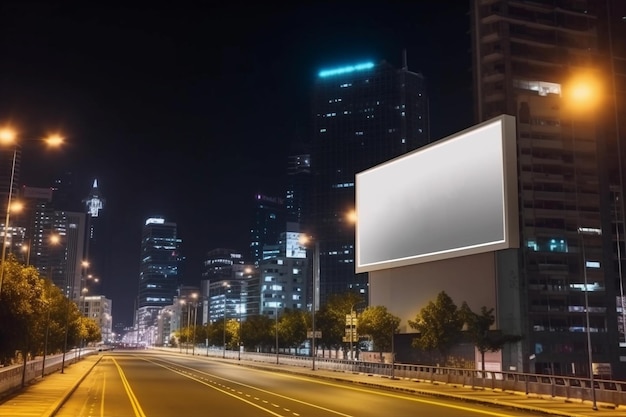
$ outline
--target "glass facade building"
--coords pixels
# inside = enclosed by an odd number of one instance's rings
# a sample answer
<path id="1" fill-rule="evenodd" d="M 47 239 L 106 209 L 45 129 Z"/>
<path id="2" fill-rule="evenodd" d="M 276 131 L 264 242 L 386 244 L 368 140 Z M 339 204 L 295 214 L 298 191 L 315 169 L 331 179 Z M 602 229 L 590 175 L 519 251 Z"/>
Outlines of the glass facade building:
<path id="1" fill-rule="evenodd" d="M 311 151 L 312 202 L 311 213 L 312 230 L 302 230 L 316 239 L 319 244 L 320 268 L 318 305 L 323 304 L 329 295 L 349 291 L 359 292 L 367 300 L 368 284 L 367 274 L 355 274 L 354 227 L 346 215 L 355 207 L 355 174 L 429 143 L 428 104 L 424 77 L 420 74 L 409 71 L 406 65 L 399 69 L 384 61 L 379 63 L 368 62 L 320 71 L 314 84 L 312 105 L 313 121 L 313 139 Z"/>
<path id="2" fill-rule="evenodd" d="M 177 236 L 177 223 L 167 222 L 161 217 L 153 217 L 146 219 L 142 232 L 138 305 L 140 309 L 148 307 L 160 309 L 165 306 L 172 305 L 177 292 L 178 280 L 179 248 L 182 240 Z"/>

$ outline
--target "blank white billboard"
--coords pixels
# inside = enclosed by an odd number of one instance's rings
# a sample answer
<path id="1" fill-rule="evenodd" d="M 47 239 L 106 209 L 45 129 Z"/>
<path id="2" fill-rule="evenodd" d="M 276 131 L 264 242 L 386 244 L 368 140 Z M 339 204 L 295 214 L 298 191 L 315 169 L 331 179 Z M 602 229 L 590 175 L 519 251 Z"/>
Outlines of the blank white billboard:
<path id="1" fill-rule="evenodd" d="M 358 219 L 356 227 L 356 272 L 366 272 L 510 248 L 519 247 L 517 192 L 517 163 L 515 121 L 513 116 L 504 115 L 485 122 L 407 154 L 357 174 L 356 179 L 356 207 Z"/>

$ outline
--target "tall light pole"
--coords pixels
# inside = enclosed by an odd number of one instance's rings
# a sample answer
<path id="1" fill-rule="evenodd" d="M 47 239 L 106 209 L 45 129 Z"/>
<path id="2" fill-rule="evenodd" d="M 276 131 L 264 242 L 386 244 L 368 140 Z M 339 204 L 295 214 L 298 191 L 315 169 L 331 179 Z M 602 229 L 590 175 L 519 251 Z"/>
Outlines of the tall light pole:
<path id="1" fill-rule="evenodd" d="M 0 295 L 1 293 L 4 275 L 6 255 L 6 249 L 8 241 L 10 213 L 14 180 L 17 150 L 17 146 L 14 144 L 11 170 L 10 181 L 4 226 L 3 241 L 1 255 L 0 282 Z M 0 134 L 0 140 L 13 142 L 15 139 L 15 133 L 4 130 Z"/>
<path id="2" fill-rule="evenodd" d="M 224 317 L 223 318 L 223 358 L 225 358 L 226 346 L 226 315 L 227 303 L 226 305 L 227 297 L 227 292 L 230 287 L 230 284 L 224 281 L 223 286 L 224 291 L 223 293 L 224 297 L 223 312 Z"/>
<path id="3" fill-rule="evenodd" d="M 185 353 L 188 354 L 189 341 L 190 337 L 190 330 L 191 303 L 187 303 L 187 315 L 186 338 L 186 346 Z"/>
<path id="4" fill-rule="evenodd" d="M 279 364 L 279 349 L 278 328 L 278 302 L 275 307 L 275 342 L 276 360 L 276 364 Z"/>
<path id="5" fill-rule="evenodd" d="M 320 269 L 319 265 L 320 261 L 320 257 L 319 240 L 309 236 L 301 236 L 300 240 L 300 244 L 305 246 L 312 240 L 314 240 L 312 267 L 313 271 L 312 276 L 313 281 L 311 286 L 312 290 L 312 329 L 311 346 L 312 366 L 312 370 L 315 370 L 316 342 L 316 325 L 315 314 L 317 309 L 319 286 Z"/>
<path id="6" fill-rule="evenodd" d="M 241 340 L 242 332 L 242 316 L 241 297 L 241 293 L 240 296 L 239 315 L 239 322 L 238 349 L 238 360 L 241 360 L 241 348 L 242 344 Z"/>
<path id="7" fill-rule="evenodd" d="M 30 240 L 27 240 L 28 243 L 25 245 L 23 242 L 21 246 L 21 251 L 25 253 L 25 257 L 24 262 L 25 260 L 25 265 L 28 266 L 30 265 L 30 257 L 31 247 Z"/>
<path id="8" fill-rule="evenodd" d="M 195 355 L 195 336 L 196 332 L 197 314 L 197 299 L 198 295 L 197 293 L 193 293 L 192 295 L 191 293 L 191 298 L 195 301 L 193 302 L 194 308 L 194 319 L 192 343 L 192 355 Z"/>
<path id="9" fill-rule="evenodd" d="M 582 227 L 578 227 L 578 233 L 580 237 L 582 258 L 584 283 L 584 296 L 585 306 L 586 328 L 587 348 L 588 356 L 588 362 L 590 377 L 591 388 L 592 392 L 593 410 L 597 410 L 597 406 L 593 368 L 592 349 L 590 331 L 589 304 L 588 297 L 589 287 L 588 289 L 587 268 L 587 264 L 585 250 L 584 235 L 602 235 L 601 229 Z"/>
<path id="10" fill-rule="evenodd" d="M 45 364 L 47 353 L 48 342 L 49 330 L 51 302 L 50 290 L 51 282 L 46 283 L 47 287 L 46 295 L 47 300 L 46 307 L 46 324 L 44 340 L 44 348 L 42 362 L 42 370 L 41 377 L 43 378 L 45 374 Z"/>
<path id="11" fill-rule="evenodd" d="M 313 279 L 312 286 L 312 333 L 311 344 L 312 366 L 312 370 L 315 370 L 316 344 L 316 325 L 315 314 L 317 309 L 319 288 L 320 270 L 320 255 L 319 240 L 308 236 L 302 236 L 300 240 L 300 245 L 306 245 L 312 240 L 314 240 L 312 265 L 313 269 L 312 278 Z"/>
<path id="12" fill-rule="evenodd" d="M 183 317 L 183 309 L 182 306 L 178 312 L 179 329 L 182 333 L 183 325 L 182 327 Z M 179 340 L 179 353 L 183 354 L 182 353 L 182 340 Z M 179 303 L 181 306 L 185 304 L 185 300 L 181 299 L 180 298 Z"/>
<path id="13" fill-rule="evenodd" d="M 12 129 L 8 128 L 0 129 L 0 142 L 12 145 L 13 149 L 10 180 L 9 186 L 7 203 L 5 216 L 3 241 L 0 258 L 1 263 L 0 270 L 0 294 L 1 294 L 5 268 L 6 252 L 8 241 L 10 214 L 12 202 L 14 181 L 15 177 L 16 160 L 18 147 L 16 140 L 17 133 Z M 58 135 L 52 135 L 43 140 L 50 146 L 58 146 L 63 143 L 64 139 Z"/>

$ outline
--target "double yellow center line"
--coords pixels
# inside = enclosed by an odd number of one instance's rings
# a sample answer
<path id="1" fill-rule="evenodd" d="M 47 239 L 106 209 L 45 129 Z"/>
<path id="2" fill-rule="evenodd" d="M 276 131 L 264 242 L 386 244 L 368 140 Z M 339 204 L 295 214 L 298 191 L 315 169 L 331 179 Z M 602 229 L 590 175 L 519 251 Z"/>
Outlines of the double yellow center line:
<path id="1" fill-rule="evenodd" d="M 127 394 L 129 398 L 130 402 L 135 414 L 135 417 L 146 417 L 146 416 L 141 407 L 138 400 L 134 394 L 126 377 L 121 367 L 115 359 L 115 358 L 111 357 L 112 360 L 116 367 L 118 371 L 124 387 Z"/>

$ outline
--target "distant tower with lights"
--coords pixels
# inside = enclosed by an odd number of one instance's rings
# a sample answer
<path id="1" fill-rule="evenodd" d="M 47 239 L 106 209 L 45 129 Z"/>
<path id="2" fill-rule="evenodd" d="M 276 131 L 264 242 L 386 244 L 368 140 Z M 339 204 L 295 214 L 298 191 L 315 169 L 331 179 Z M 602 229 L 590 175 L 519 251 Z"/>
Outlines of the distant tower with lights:
<path id="1" fill-rule="evenodd" d="M 84 256 L 85 260 L 89 262 L 89 273 L 95 274 L 102 279 L 105 274 L 106 258 L 106 254 L 104 250 L 104 238 L 105 228 L 103 224 L 103 211 L 106 200 L 104 199 L 98 186 L 98 180 L 94 179 L 92 187 L 88 196 L 82 201 L 85 205 L 87 216 L 87 221 Z M 89 284 L 94 286 L 94 283 Z"/>

